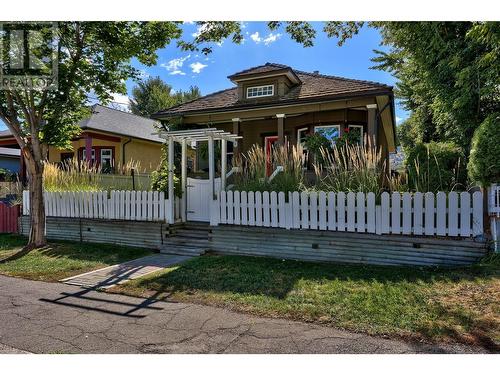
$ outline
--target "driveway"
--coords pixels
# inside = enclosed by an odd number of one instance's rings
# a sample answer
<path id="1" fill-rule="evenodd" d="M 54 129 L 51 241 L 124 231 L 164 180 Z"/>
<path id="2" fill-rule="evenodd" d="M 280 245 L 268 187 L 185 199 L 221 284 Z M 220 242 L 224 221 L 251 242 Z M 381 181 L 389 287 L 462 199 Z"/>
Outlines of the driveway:
<path id="1" fill-rule="evenodd" d="M 322 326 L 278 319 L 261 318 L 233 312 L 218 308 L 173 302 L 162 302 L 108 294 L 64 284 L 39 282 L 0 276 L 0 353 L 23 351 L 38 353 L 423 353 L 462 353 L 481 352 L 479 348 L 456 345 L 426 345 L 357 334 Z"/>

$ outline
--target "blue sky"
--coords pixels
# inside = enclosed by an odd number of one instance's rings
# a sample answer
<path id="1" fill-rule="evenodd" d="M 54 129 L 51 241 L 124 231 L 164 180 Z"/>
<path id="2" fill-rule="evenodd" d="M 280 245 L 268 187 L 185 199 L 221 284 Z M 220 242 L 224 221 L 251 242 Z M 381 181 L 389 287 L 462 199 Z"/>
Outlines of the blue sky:
<path id="1" fill-rule="evenodd" d="M 146 67 L 134 61 L 133 65 L 142 71 L 145 76 L 159 76 L 176 90 L 186 90 L 192 85 L 198 86 L 204 95 L 233 86 L 226 76 L 238 71 L 269 62 L 282 63 L 300 70 L 309 71 L 319 70 L 323 74 L 328 74 L 363 80 L 370 80 L 395 85 L 395 79 L 388 73 L 376 70 L 368 69 L 374 64 L 369 60 L 374 56 L 373 49 L 385 49 L 379 45 L 381 40 L 378 31 L 365 27 L 360 32 L 341 47 L 338 46 L 335 39 L 330 39 L 321 31 L 322 23 L 314 23 L 318 33 L 313 47 L 306 48 L 292 40 L 281 30 L 271 32 L 263 22 L 244 22 L 244 43 L 237 45 L 228 40 L 219 45 L 214 45 L 212 53 L 207 56 L 194 52 L 183 52 L 173 43 L 166 48 L 158 51 L 158 62 L 156 66 Z M 192 34 L 197 33 L 197 24 L 185 22 L 183 38 L 192 40 Z M 398 123 L 409 115 L 400 106 L 396 104 L 396 115 Z M 115 95 L 116 106 L 127 103 L 128 97 L 121 95 Z M 135 82 L 131 80 L 126 82 L 129 95 Z"/>

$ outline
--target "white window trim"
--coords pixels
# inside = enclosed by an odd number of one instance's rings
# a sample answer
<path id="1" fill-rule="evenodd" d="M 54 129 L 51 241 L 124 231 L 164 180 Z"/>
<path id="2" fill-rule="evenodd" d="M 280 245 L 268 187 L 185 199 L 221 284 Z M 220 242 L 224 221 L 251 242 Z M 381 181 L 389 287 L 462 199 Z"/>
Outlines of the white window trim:
<path id="1" fill-rule="evenodd" d="M 100 159 L 102 164 L 103 156 L 103 151 L 108 151 L 110 152 L 109 156 L 110 164 L 112 164 L 113 158 L 113 149 L 109 148 L 102 148 L 100 151 Z M 107 156 L 104 157 L 107 158 Z"/>
<path id="2" fill-rule="evenodd" d="M 260 86 L 255 86 L 247 87 L 246 92 L 246 98 L 266 97 L 270 96 L 274 96 L 274 85 L 262 85 Z M 271 89 L 271 93 L 269 94 L 261 95 L 257 95 L 249 96 L 249 93 L 251 89 L 267 88 L 270 87 Z"/>
<path id="3" fill-rule="evenodd" d="M 360 128 L 360 132 L 361 136 L 359 142 L 360 145 L 363 145 L 364 135 L 363 125 L 348 125 L 348 128 Z"/>
<path id="4" fill-rule="evenodd" d="M 309 129 L 308 127 L 304 127 L 302 128 L 298 128 L 297 131 L 297 145 L 302 143 L 299 141 L 301 140 L 300 133 L 304 131 L 308 131 Z M 303 143 L 302 145 L 305 150 L 306 148 L 304 144 Z"/>
<path id="5" fill-rule="evenodd" d="M 81 160 L 84 161 L 86 161 L 86 149 L 85 146 L 82 150 L 82 156 Z M 96 157 L 95 150 L 96 152 L 95 148 L 91 148 L 91 160 L 94 161 L 95 161 L 95 155 Z"/>

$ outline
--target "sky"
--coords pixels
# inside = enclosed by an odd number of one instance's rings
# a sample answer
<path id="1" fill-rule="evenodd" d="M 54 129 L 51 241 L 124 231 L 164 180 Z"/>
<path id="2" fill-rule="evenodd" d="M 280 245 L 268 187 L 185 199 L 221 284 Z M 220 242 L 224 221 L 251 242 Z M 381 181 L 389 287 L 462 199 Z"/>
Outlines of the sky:
<path id="1" fill-rule="evenodd" d="M 311 72 L 317 70 L 322 74 L 333 75 L 356 79 L 375 81 L 395 86 L 396 80 L 392 75 L 386 72 L 370 69 L 373 64 L 370 59 L 375 56 L 373 49 L 386 49 L 380 45 L 381 37 L 377 30 L 366 27 L 341 47 L 337 45 L 336 39 L 329 38 L 321 31 L 322 23 L 313 23 L 318 32 L 313 47 L 306 48 L 294 41 L 282 30 L 270 31 L 264 22 L 243 22 L 244 42 L 238 45 L 227 39 L 218 45 L 214 44 L 212 53 L 206 56 L 201 53 L 181 51 L 174 42 L 165 48 L 158 51 L 158 60 L 156 65 L 151 67 L 144 66 L 136 61 L 132 61 L 133 66 L 139 69 L 143 77 L 159 76 L 175 90 L 186 90 L 193 85 L 198 86 L 204 95 L 234 86 L 227 77 L 233 73 L 269 62 L 284 64 L 296 69 Z M 199 28 L 195 23 L 187 22 L 182 25 L 184 39 L 191 40 Z M 128 96 L 115 94 L 113 106 L 125 109 L 128 103 Z M 398 124 L 409 115 L 396 102 L 396 120 Z M 129 96 L 135 84 L 134 80 L 128 80 L 126 83 Z M 4 127 L 0 122 L 0 130 Z"/>

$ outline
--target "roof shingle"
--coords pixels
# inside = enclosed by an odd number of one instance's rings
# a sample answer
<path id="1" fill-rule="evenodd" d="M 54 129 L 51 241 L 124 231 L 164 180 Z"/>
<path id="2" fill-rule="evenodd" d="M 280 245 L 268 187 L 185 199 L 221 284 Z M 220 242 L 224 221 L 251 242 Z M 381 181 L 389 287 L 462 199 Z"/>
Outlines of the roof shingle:
<path id="1" fill-rule="evenodd" d="M 372 92 L 383 91 L 392 91 L 392 86 L 376 82 L 352 79 L 306 72 L 292 69 L 302 83 L 294 87 L 285 95 L 276 99 L 276 98 L 258 104 L 239 101 L 237 87 L 216 92 L 182 104 L 177 105 L 154 114 L 152 117 L 159 118 L 170 116 L 181 115 L 194 112 L 202 112 L 213 111 L 252 106 L 257 107 L 263 104 L 285 104 L 289 102 L 297 102 L 323 98 L 356 96 Z M 241 75 L 260 73 L 290 68 L 288 66 L 280 64 L 268 63 L 267 64 L 242 71 L 235 74 L 229 77 Z"/>

